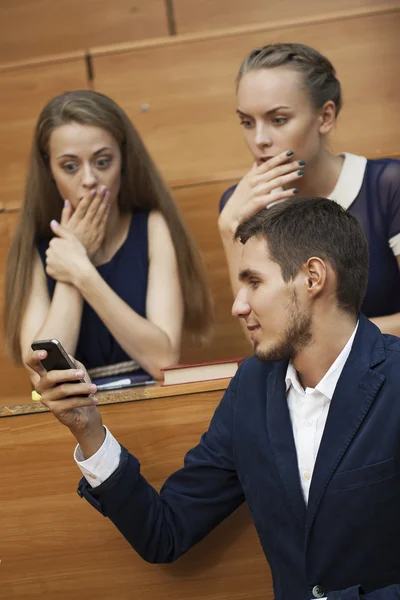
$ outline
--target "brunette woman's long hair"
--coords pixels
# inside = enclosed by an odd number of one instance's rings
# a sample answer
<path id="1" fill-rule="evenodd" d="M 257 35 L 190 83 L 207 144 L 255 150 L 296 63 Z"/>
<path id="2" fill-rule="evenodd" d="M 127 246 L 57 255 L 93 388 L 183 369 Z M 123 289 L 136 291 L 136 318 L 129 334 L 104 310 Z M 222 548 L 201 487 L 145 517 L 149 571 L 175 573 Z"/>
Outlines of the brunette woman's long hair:
<path id="1" fill-rule="evenodd" d="M 175 249 L 184 304 L 184 329 L 199 339 L 206 338 L 212 323 L 212 302 L 201 257 L 166 184 L 163 180 L 138 133 L 123 110 L 112 100 L 105 95 L 92 91 L 80 90 L 65 93 L 52 99 L 41 112 L 35 128 L 21 215 L 8 256 L 6 274 L 4 324 L 6 346 L 11 357 L 16 364 L 21 364 L 21 325 L 32 283 L 34 251 L 38 240 L 42 238 L 51 238 L 50 222 L 54 219 L 60 221 L 63 203 L 51 173 L 49 163 L 49 139 L 55 128 L 73 122 L 81 124 L 100 127 L 111 133 L 118 143 L 122 156 L 122 171 L 118 205 L 121 214 L 132 213 L 138 210 L 158 210 L 164 217 L 169 228 Z"/>

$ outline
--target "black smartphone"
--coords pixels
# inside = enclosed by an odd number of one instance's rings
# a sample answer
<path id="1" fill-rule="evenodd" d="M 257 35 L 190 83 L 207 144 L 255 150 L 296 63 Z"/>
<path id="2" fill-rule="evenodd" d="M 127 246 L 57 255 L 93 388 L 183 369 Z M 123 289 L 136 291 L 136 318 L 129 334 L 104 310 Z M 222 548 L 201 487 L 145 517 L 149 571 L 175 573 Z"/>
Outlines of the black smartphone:
<path id="1" fill-rule="evenodd" d="M 45 350 L 47 353 L 47 358 L 40 360 L 43 366 L 48 372 L 54 370 L 64 370 L 75 369 L 77 368 L 73 363 L 65 350 L 59 340 L 55 339 L 49 339 L 47 340 L 39 340 L 35 341 L 31 344 L 31 348 L 35 351 L 40 350 Z M 71 381 L 68 383 L 81 383 L 85 380 L 79 380 Z"/>

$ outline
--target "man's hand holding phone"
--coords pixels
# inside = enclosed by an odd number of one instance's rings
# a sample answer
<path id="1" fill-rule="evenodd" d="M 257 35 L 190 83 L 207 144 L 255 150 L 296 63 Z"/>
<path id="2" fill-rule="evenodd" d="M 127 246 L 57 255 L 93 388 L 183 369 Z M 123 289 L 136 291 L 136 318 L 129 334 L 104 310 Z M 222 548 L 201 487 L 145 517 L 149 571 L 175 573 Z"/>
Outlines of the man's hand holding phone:
<path id="1" fill-rule="evenodd" d="M 81 363 L 74 361 L 77 368 L 46 371 L 41 361 L 45 361 L 49 353 L 44 349 L 31 351 L 26 364 L 41 377 L 35 387 L 36 391 L 41 397 L 41 401 L 55 416 L 62 424 L 69 428 L 79 444 L 84 456 L 88 458 L 97 452 L 105 440 L 105 430 L 102 424 L 101 415 L 97 407 L 98 399 L 92 396 L 97 390 L 95 385 L 87 382 L 88 378 L 86 371 Z"/>

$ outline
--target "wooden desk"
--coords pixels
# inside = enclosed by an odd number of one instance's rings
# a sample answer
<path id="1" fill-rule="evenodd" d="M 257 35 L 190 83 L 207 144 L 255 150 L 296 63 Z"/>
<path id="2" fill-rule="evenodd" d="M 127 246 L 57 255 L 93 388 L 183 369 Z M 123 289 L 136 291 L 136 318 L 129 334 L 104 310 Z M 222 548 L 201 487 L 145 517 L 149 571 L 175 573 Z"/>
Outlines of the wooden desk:
<path id="1" fill-rule="evenodd" d="M 2 484 L 0 488 L 0 599 L 83 600 L 95 598 L 99 600 L 209 600 L 273 600 L 270 572 L 259 543 L 247 506 L 243 506 L 199 544 L 172 565 L 149 565 L 137 556 L 112 524 L 98 513 L 75 493 L 80 474 L 72 458 L 74 442 L 68 430 L 56 422 L 53 416 L 35 404 L 0 409 L 0 448 Z M 182 465 L 184 453 L 197 443 L 222 395 L 228 380 L 163 388 L 147 387 L 101 396 L 103 420 L 119 441 L 140 457 L 143 473 L 158 490 L 168 475 Z"/>

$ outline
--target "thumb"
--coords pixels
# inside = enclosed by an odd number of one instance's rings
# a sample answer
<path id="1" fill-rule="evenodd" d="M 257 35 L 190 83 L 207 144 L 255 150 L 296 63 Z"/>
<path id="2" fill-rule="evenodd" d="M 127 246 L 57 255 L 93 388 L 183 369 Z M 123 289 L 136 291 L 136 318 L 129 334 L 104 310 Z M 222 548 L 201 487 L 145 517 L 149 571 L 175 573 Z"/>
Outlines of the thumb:
<path id="1" fill-rule="evenodd" d="M 73 235 L 68 229 L 59 223 L 55 220 L 52 220 L 50 224 L 51 230 L 52 228 L 53 233 L 59 237 L 65 239 L 72 239 Z"/>
<path id="2" fill-rule="evenodd" d="M 61 225 L 64 226 L 67 224 L 72 214 L 72 207 L 69 201 L 65 199 L 64 203 L 64 207 L 62 211 L 61 218 Z"/>

